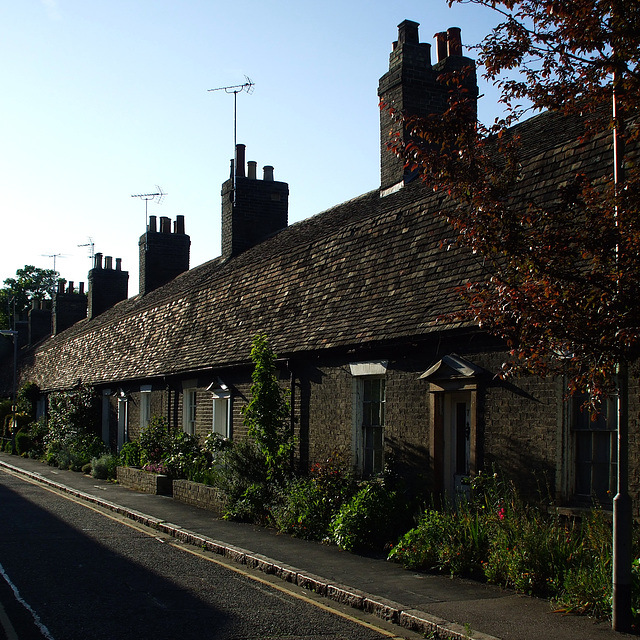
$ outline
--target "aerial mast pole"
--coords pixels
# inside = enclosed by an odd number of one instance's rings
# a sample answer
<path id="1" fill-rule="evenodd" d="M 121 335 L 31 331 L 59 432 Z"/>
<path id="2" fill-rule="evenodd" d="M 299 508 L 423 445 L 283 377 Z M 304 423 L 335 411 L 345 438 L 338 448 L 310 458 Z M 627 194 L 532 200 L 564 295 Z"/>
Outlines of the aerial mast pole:
<path id="1" fill-rule="evenodd" d="M 236 177 L 238 172 L 237 143 L 237 94 L 245 91 L 250 95 L 253 91 L 255 84 L 249 77 L 245 76 L 246 82 L 242 84 L 211 89 L 207 90 L 211 92 L 224 90 L 226 94 L 231 92 L 234 96 L 234 110 L 233 133 L 233 141 L 234 149 L 233 156 L 234 160 L 233 175 L 233 202 L 235 205 L 236 197 Z"/>

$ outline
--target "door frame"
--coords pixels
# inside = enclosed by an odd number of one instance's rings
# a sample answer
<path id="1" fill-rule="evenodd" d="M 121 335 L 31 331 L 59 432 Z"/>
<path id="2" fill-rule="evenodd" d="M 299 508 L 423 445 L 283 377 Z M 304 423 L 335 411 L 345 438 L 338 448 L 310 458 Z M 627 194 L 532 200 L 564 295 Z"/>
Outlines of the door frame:
<path id="1" fill-rule="evenodd" d="M 447 432 L 452 430 L 451 409 L 452 405 L 457 399 L 464 398 L 468 405 L 468 475 L 472 476 L 476 474 L 479 468 L 478 425 L 477 408 L 478 400 L 478 390 L 475 384 L 463 385 L 459 388 L 444 389 L 439 385 L 431 384 L 429 389 L 431 423 L 429 443 L 431 466 L 431 473 L 436 491 L 452 498 L 455 494 L 455 482 L 454 475 L 451 471 L 454 465 L 452 459 L 456 449 L 451 447 L 451 438 L 447 436 Z"/>

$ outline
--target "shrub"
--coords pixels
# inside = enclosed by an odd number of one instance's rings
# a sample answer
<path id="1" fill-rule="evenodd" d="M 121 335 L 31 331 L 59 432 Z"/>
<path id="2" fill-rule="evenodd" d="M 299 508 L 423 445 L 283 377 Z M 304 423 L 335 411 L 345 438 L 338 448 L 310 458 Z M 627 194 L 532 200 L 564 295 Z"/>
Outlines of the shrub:
<path id="1" fill-rule="evenodd" d="M 12 413 L 12 403 L 11 399 L 0 400 L 0 427 L 2 430 L 2 437 L 9 437 L 8 428 L 7 429 Z M 9 421 L 6 419 L 9 418 Z"/>
<path id="2" fill-rule="evenodd" d="M 29 453 L 39 457 L 45 454 L 45 437 L 48 432 L 48 426 L 45 418 L 41 417 L 36 421 L 29 424 L 27 432 L 30 437 L 32 442 L 32 446 Z"/>
<path id="3" fill-rule="evenodd" d="M 567 612 L 589 615 L 606 620 L 611 614 L 612 580 L 612 525 L 600 508 L 594 508 L 582 523 L 580 540 L 581 544 L 565 574 L 557 601 L 560 608 Z M 638 588 L 640 580 L 637 571 L 633 570 L 632 579 L 634 598 L 633 607 L 638 610 Z M 635 554 L 638 550 L 636 540 Z M 637 560 L 633 566 L 637 569 Z"/>
<path id="4" fill-rule="evenodd" d="M 453 575 L 464 575 L 474 577 L 483 576 L 483 560 L 486 556 L 489 541 L 485 516 L 472 508 L 466 501 L 462 499 L 454 511 L 451 507 L 446 511 L 441 512 L 432 508 L 425 511 L 418 521 L 417 525 L 403 536 L 389 554 L 389 559 L 402 563 L 407 568 L 431 571 L 447 572 Z"/>
<path id="5" fill-rule="evenodd" d="M 28 382 L 20 388 L 16 397 L 18 411 L 28 416 L 30 421 L 35 420 L 36 409 L 36 405 L 40 392 L 39 386 L 32 382 Z"/>
<path id="6" fill-rule="evenodd" d="M 548 508 L 524 503 L 511 484 L 502 481 L 497 474 L 482 475 L 472 482 L 471 500 L 445 505 L 439 510 L 432 508 L 425 511 L 414 528 L 405 534 L 389 554 L 389 559 L 401 562 L 406 568 L 449 572 L 453 574 L 483 574 L 488 580 L 529 594 L 554 598 L 561 610 L 591 615 L 603 619 L 611 616 L 611 568 L 612 538 L 611 523 L 600 508 L 595 508 L 581 521 L 565 518 Z M 634 563 L 633 582 L 633 607 L 637 612 L 640 605 L 640 559 Z M 633 551 L 634 557 L 638 558 L 640 547 L 636 525 Z"/>
<path id="7" fill-rule="evenodd" d="M 118 457 L 111 454 L 105 454 L 105 455 L 92 459 L 90 472 L 92 477 L 105 480 L 110 479 L 114 479 L 116 476 L 116 469 L 118 462 Z"/>
<path id="8" fill-rule="evenodd" d="M 139 443 L 141 454 L 141 464 L 144 465 L 148 463 L 160 463 L 166 455 L 170 447 L 170 437 L 166 419 L 157 417 L 153 417 L 147 426 L 142 431 L 139 438 Z"/>
<path id="9" fill-rule="evenodd" d="M 220 483 L 220 464 L 226 450 L 233 446 L 231 441 L 217 433 L 211 432 L 206 436 L 200 450 L 200 454 L 196 462 L 188 470 L 187 479 L 212 486 L 218 486 Z"/>
<path id="10" fill-rule="evenodd" d="M 401 563 L 405 568 L 427 570 L 442 570 L 441 550 L 444 546 L 450 528 L 451 520 L 448 516 L 433 509 L 429 509 L 424 512 L 416 526 L 406 533 L 402 537 L 389 553 L 388 559 Z"/>
<path id="11" fill-rule="evenodd" d="M 225 497 L 227 505 L 224 518 L 263 522 L 267 521 L 270 507 L 276 487 L 273 483 L 267 483 L 267 468 L 263 454 L 253 442 L 244 440 L 233 444 L 224 450 L 218 459 L 216 485 L 221 491 Z M 258 494 L 262 495 L 259 500 L 255 499 Z M 263 486 L 262 490 L 258 491 L 257 486 Z"/>
<path id="12" fill-rule="evenodd" d="M 27 454 L 31 450 L 33 443 L 30 436 L 25 432 L 21 431 L 16 434 L 15 438 L 16 452 L 19 455 Z"/>
<path id="13" fill-rule="evenodd" d="M 81 386 L 71 391 L 52 393 L 49 400 L 49 418 L 46 424 L 46 431 L 41 437 L 46 461 L 50 464 L 56 464 L 62 469 L 70 469 L 78 471 L 94 457 L 103 454 L 106 448 L 104 444 L 96 434 L 99 421 L 98 398 L 90 387 Z M 39 438 L 41 431 L 40 423 L 37 423 L 35 428 Z"/>
<path id="14" fill-rule="evenodd" d="M 270 524 L 270 509 L 273 499 L 273 491 L 267 483 L 263 482 L 256 482 L 248 485 L 238 497 L 226 506 L 224 518 L 266 525 Z"/>
<path id="15" fill-rule="evenodd" d="M 273 510 L 274 521 L 277 528 L 283 532 L 307 539 L 324 540 L 329 538 L 329 528 L 331 521 L 346 500 L 352 497 L 355 490 L 355 483 L 350 473 L 345 471 L 343 466 L 330 459 L 322 464 L 317 464 L 312 467 L 309 477 L 295 478 L 283 488 L 279 503 Z"/>
<path id="16" fill-rule="evenodd" d="M 123 466 L 134 467 L 138 467 L 142 466 L 141 458 L 142 452 L 140 445 L 138 441 L 125 442 L 121 448 L 119 454 L 119 463 Z"/>
<path id="17" fill-rule="evenodd" d="M 72 391 L 51 393 L 49 397 L 49 418 L 47 424 L 48 428 L 46 437 L 47 445 L 63 439 L 69 434 L 92 433 L 97 434 L 100 416 L 98 397 L 90 387 L 81 386 Z"/>
<path id="18" fill-rule="evenodd" d="M 349 551 L 382 550 L 397 533 L 398 523 L 405 518 L 399 517 L 403 510 L 397 493 L 387 488 L 382 482 L 372 481 L 362 486 L 358 492 L 341 507 L 331 522 L 330 527 L 332 539 L 340 547 Z"/>
<path id="19" fill-rule="evenodd" d="M 62 449 L 54 453 L 51 453 L 51 458 L 48 462 L 53 466 L 57 466 L 60 470 L 67 470 L 71 467 L 72 463 L 72 457 L 70 453 L 66 449 Z"/>
<path id="20" fill-rule="evenodd" d="M 176 478 L 192 478 L 197 469 L 207 466 L 207 462 L 202 451 L 197 437 L 180 430 L 169 436 L 168 443 L 168 448 L 162 459 L 170 475 Z"/>

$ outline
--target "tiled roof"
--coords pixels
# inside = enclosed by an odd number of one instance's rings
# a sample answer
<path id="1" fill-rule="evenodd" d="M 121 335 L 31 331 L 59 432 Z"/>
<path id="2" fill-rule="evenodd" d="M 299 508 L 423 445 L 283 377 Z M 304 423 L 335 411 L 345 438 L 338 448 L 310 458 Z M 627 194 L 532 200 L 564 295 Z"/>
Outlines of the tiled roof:
<path id="1" fill-rule="evenodd" d="M 463 304 L 454 290 L 467 280 L 477 279 L 481 273 L 481 260 L 462 248 L 442 249 L 441 243 L 450 233 L 445 223 L 434 214 L 449 205 L 443 196 L 416 182 L 382 199 L 376 190 L 291 226 L 253 248 L 225 261 L 218 258 L 190 270 L 156 291 L 124 301 L 90 321 L 83 321 L 51 338 L 26 357 L 24 375 L 44 389 L 66 388 L 81 380 L 86 383 L 107 383 L 182 373 L 247 361 L 253 335 L 265 331 L 279 355 L 377 342 L 416 339 L 447 327 L 437 319 Z M 535 139 L 535 150 L 528 157 L 528 172 L 519 186 L 522 193 L 548 201 L 554 198 L 558 184 L 589 165 L 602 172 L 610 165 L 610 150 L 601 141 L 581 144 L 572 133 L 571 143 L 561 146 L 562 133 L 569 132 L 556 118 L 543 113 L 522 126 L 523 138 Z"/>

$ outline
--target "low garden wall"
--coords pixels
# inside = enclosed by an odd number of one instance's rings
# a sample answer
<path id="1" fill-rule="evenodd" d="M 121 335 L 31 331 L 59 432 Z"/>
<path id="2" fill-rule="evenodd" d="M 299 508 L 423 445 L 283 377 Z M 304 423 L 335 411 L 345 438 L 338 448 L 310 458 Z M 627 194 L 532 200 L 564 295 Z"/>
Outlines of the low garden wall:
<path id="1" fill-rule="evenodd" d="M 159 495 L 172 495 L 172 484 L 171 480 L 168 476 L 149 472 L 132 467 L 125 467 L 117 466 L 117 479 L 118 483 L 125 487 L 133 489 L 141 492 Z"/>
<path id="2" fill-rule="evenodd" d="M 225 501 L 223 497 L 216 488 L 187 480 L 173 480 L 173 498 L 178 501 L 200 508 L 209 510 L 221 515 L 225 508 Z"/>

